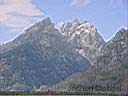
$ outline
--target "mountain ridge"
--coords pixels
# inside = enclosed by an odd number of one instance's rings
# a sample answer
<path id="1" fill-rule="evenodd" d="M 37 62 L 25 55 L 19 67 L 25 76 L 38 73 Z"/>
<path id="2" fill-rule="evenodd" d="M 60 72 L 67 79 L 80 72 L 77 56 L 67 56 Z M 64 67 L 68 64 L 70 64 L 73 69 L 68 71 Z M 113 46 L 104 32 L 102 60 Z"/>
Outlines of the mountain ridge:
<path id="1" fill-rule="evenodd" d="M 128 94 L 128 68 L 128 49 L 128 30 L 125 30 L 123 27 L 122 29 L 118 31 L 114 38 L 107 42 L 104 46 L 99 57 L 97 59 L 94 66 L 88 70 L 86 71 L 81 72 L 71 76 L 72 77 L 67 78 L 67 80 L 63 81 L 56 85 L 51 87 L 51 89 L 49 88 L 50 90 L 63 91 L 63 90 L 68 91 L 105 91 L 118 92 L 124 94 Z"/>
<path id="2" fill-rule="evenodd" d="M 82 56 L 86 58 L 93 64 L 95 57 L 99 56 L 97 55 L 99 54 L 96 54 L 99 50 L 105 43 L 104 39 L 102 37 L 98 32 L 95 26 L 87 21 L 80 21 L 77 19 L 75 19 L 73 20 L 63 24 L 61 28 L 60 27 L 62 35 L 66 36 L 67 37 L 69 42 L 70 42 L 75 46 L 74 49 L 79 52 Z"/>
<path id="3" fill-rule="evenodd" d="M 32 26 L 23 34 L 22 34 L 13 41 L 3 46 L 3 49 L 1 49 L 0 54 L 0 75 L 2 78 L 0 84 L 0 90 L 8 90 L 25 91 L 30 90 L 30 91 L 34 90 L 43 84 L 46 85 L 50 85 L 54 84 L 67 77 L 74 73 L 78 72 L 84 69 L 86 70 L 90 66 L 90 62 L 81 56 L 71 48 L 74 47 L 67 41 L 65 36 L 63 36 L 59 33 L 57 29 L 54 28 L 54 25 L 49 18 L 47 18 L 42 21 Z"/>

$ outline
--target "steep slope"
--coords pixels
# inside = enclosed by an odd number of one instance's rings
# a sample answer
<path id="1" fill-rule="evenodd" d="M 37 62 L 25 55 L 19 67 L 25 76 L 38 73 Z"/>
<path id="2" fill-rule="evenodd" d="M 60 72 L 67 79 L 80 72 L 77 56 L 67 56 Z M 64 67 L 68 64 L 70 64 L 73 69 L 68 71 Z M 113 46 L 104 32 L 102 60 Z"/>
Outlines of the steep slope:
<path id="1" fill-rule="evenodd" d="M 35 90 L 40 87 L 38 86 L 44 85 L 50 85 L 55 84 L 60 81 L 73 74 L 82 70 L 86 70 L 90 65 L 89 61 L 84 58 L 75 52 L 72 48 L 73 46 L 65 39 L 67 38 L 63 36 L 54 28 L 54 24 L 51 22 L 50 18 L 47 18 L 35 24 L 29 28 L 25 30 L 26 31 L 14 40 L 13 41 L 1 46 L 0 51 L 0 91 L 14 91 L 12 90 L 19 91 L 26 91 L 30 90 L 30 91 Z"/>
<path id="2" fill-rule="evenodd" d="M 83 56 L 89 60 L 93 65 L 93 61 L 95 61 L 95 57 L 99 56 L 98 55 L 97 53 L 103 45 L 104 43 L 105 45 L 105 42 L 101 36 L 97 31 L 97 30 L 94 25 L 93 25 L 86 21 L 82 22 L 81 22 L 77 19 L 73 19 L 75 20 L 70 21 L 66 24 L 63 24 L 61 29 L 61 33 L 69 38 L 67 39 L 76 47 L 74 47 L 76 51 L 77 51 Z"/>
<path id="3" fill-rule="evenodd" d="M 105 44 L 99 53 L 100 55 L 96 61 L 93 67 L 86 71 L 81 72 L 70 77 L 66 80 L 54 86 L 53 87 L 54 90 L 61 91 L 98 91 L 111 91 L 122 92 L 123 94 L 128 93 L 128 30 L 127 30 L 123 28 L 119 30 L 119 31 L 114 38 Z"/>

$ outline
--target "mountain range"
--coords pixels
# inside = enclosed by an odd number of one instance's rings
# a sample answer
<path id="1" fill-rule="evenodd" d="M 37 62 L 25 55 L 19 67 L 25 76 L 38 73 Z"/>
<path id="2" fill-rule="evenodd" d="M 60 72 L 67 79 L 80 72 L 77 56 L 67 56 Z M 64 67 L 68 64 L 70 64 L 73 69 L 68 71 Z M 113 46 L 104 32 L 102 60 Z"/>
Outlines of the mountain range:
<path id="1" fill-rule="evenodd" d="M 0 91 L 42 91 L 46 90 L 63 91 L 80 91 L 78 92 L 85 91 L 115 91 L 124 93 L 128 93 L 128 30 L 122 27 L 111 40 L 106 43 L 99 33 L 95 26 L 87 21 L 80 21 L 76 19 L 63 24 L 60 29 L 56 29 L 54 23 L 48 17 L 43 20 L 36 23 L 27 29 L 21 34 L 16 38 L 12 41 L 2 45 L 0 45 Z"/>
<path id="2" fill-rule="evenodd" d="M 123 28 L 119 30 L 114 38 L 106 43 L 104 45 L 101 49 L 99 54 L 100 54 L 95 61 L 92 67 L 88 70 L 83 71 L 79 73 L 73 75 L 65 80 L 54 86 L 53 87 L 54 90 L 59 91 L 64 91 L 62 90 L 71 91 L 108 91 L 108 92 L 111 91 L 115 92 L 128 93 L 128 30 L 126 30 Z"/>

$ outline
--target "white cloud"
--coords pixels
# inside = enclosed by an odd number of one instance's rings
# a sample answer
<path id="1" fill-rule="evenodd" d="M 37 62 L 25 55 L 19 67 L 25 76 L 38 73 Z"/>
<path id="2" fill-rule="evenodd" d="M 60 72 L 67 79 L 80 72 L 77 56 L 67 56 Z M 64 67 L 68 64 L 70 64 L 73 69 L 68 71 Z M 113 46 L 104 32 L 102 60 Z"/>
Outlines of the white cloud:
<path id="1" fill-rule="evenodd" d="M 42 16 L 45 14 L 39 9 L 38 9 L 36 5 L 32 3 L 32 0 L 0 0 L 0 24 L 3 24 L 8 27 L 14 29 L 19 29 L 23 28 L 28 25 L 31 24 L 35 17 Z"/>
<path id="2" fill-rule="evenodd" d="M 90 0 L 72 0 L 71 5 L 72 6 L 76 6 L 74 5 L 81 6 L 86 5 L 90 3 L 92 1 Z"/>

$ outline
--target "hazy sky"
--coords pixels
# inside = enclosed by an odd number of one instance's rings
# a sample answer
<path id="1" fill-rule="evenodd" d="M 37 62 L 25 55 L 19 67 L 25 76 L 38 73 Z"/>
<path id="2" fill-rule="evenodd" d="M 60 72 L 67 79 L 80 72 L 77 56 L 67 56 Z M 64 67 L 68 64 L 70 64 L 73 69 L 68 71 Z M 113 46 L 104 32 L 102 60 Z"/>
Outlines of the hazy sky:
<path id="1" fill-rule="evenodd" d="M 26 27 L 32 23 L 33 23 L 38 20 L 47 16 L 51 17 L 51 18 L 54 22 L 58 24 L 58 22 L 66 22 L 73 17 L 75 17 L 81 20 L 86 20 L 90 22 L 96 26 L 99 32 L 104 38 L 105 40 L 109 40 L 112 36 L 114 36 L 116 32 L 119 28 L 123 26 L 127 28 L 128 28 L 127 21 L 128 23 L 128 0 L 0 0 L 0 42 L 4 42 L 9 40 L 13 38 L 18 34 Z"/>

